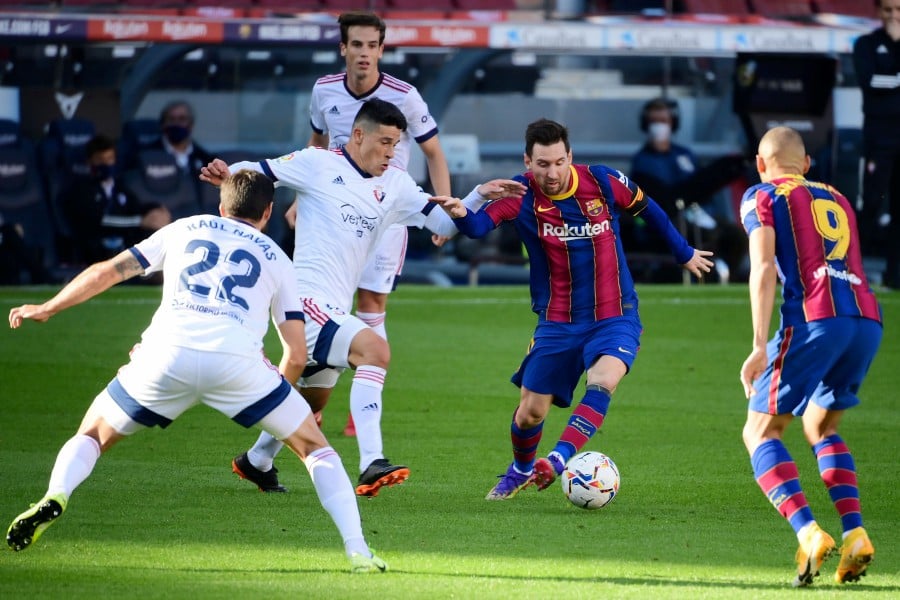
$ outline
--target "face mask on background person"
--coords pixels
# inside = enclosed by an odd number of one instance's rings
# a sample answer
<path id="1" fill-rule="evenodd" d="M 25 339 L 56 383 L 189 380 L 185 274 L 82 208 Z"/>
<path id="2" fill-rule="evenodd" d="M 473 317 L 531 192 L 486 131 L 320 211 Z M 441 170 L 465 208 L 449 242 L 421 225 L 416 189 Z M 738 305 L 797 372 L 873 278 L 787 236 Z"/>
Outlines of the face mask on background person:
<path id="1" fill-rule="evenodd" d="M 91 171 L 92 175 L 95 180 L 102 181 L 113 178 L 115 175 L 115 165 L 111 164 L 95 164 L 91 166 Z"/>
<path id="2" fill-rule="evenodd" d="M 164 133 L 169 142 L 173 144 L 179 144 L 188 138 L 191 132 L 190 128 L 182 125 L 169 125 L 164 128 Z"/>
<path id="3" fill-rule="evenodd" d="M 651 122 L 648 127 L 648 133 L 651 140 L 655 142 L 661 142 L 668 141 L 671 137 L 672 132 L 671 127 L 668 123 L 660 122 Z"/>

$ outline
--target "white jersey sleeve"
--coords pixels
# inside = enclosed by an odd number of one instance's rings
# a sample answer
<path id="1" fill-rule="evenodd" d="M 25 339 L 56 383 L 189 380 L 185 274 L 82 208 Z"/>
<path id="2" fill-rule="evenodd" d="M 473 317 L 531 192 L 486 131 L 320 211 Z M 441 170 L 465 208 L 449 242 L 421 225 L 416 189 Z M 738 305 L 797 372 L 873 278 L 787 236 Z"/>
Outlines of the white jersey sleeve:
<path id="1" fill-rule="evenodd" d="M 402 106 L 400 107 L 407 121 L 407 129 L 410 136 L 419 144 L 429 139 L 438 133 L 438 127 L 436 122 L 430 113 L 427 105 L 416 88 L 412 87 L 404 97 Z"/>
<path id="2" fill-rule="evenodd" d="M 314 84 L 311 94 L 309 108 L 309 114 L 310 124 L 314 132 L 318 134 L 329 134 L 328 125 L 324 117 L 324 113 L 322 107 L 323 97 L 320 86 Z"/>
<path id="3" fill-rule="evenodd" d="M 311 181 L 313 181 L 318 170 L 317 165 L 321 162 L 321 153 L 328 153 L 324 150 L 310 147 L 302 150 L 296 150 L 288 154 L 272 159 L 265 159 L 259 162 L 262 171 L 274 181 L 276 185 L 281 185 L 289 187 L 302 193 L 309 190 Z"/>

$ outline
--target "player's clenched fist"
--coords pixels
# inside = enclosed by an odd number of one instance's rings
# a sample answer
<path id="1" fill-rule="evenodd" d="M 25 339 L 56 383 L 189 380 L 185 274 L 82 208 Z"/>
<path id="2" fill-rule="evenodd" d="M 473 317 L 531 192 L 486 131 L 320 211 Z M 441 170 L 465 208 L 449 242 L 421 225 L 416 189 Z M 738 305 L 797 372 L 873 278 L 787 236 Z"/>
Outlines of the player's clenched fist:
<path id="1" fill-rule="evenodd" d="M 230 174 L 228 166 L 223 160 L 216 158 L 205 166 L 200 169 L 200 179 L 215 186 L 219 186 L 224 180 L 228 178 Z"/>

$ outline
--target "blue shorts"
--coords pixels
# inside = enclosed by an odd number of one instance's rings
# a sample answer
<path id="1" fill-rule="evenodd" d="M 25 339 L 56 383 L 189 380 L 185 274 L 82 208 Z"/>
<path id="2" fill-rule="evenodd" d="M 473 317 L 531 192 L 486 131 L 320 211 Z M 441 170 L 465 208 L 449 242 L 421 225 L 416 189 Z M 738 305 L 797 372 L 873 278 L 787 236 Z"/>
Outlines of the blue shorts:
<path id="1" fill-rule="evenodd" d="M 779 330 L 767 346 L 769 364 L 759 379 L 753 382 L 756 392 L 749 400 L 749 410 L 772 415 L 792 413 L 797 416 L 802 415 L 809 401 L 827 410 L 844 410 L 860 404 L 856 394 L 874 358 L 882 337 L 882 324 L 870 319 L 854 317 L 833 317 Z"/>
<path id="2" fill-rule="evenodd" d="M 615 356 L 624 362 L 629 371 L 638 352 L 641 330 L 640 321 L 634 317 L 615 317 L 592 323 L 566 323 L 542 321 L 537 326 L 528 353 L 510 381 L 516 385 L 540 394 L 553 394 L 553 404 L 564 408 L 570 406 L 573 394 L 584 372 L 602 355 Z"/>

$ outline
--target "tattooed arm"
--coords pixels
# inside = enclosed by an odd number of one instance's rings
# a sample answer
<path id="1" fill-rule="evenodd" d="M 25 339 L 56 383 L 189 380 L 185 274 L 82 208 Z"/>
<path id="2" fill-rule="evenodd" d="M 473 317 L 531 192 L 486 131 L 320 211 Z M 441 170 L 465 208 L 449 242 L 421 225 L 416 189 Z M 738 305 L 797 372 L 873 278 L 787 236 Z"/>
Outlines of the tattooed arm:
<path id="1" fill-rule="evenodd" d="M 144 268 L 130 250 L 126 250 L 111 259 L 93 264 L 78 275 L 52 298 L 41 305 L 24 305 L 11 309 L 9 316 L 10 328 L 18 328 L 26 318 L 43 323 L 57 313 L 72 306 L 82 303 L 123 281 L 144 273 Z"/>

